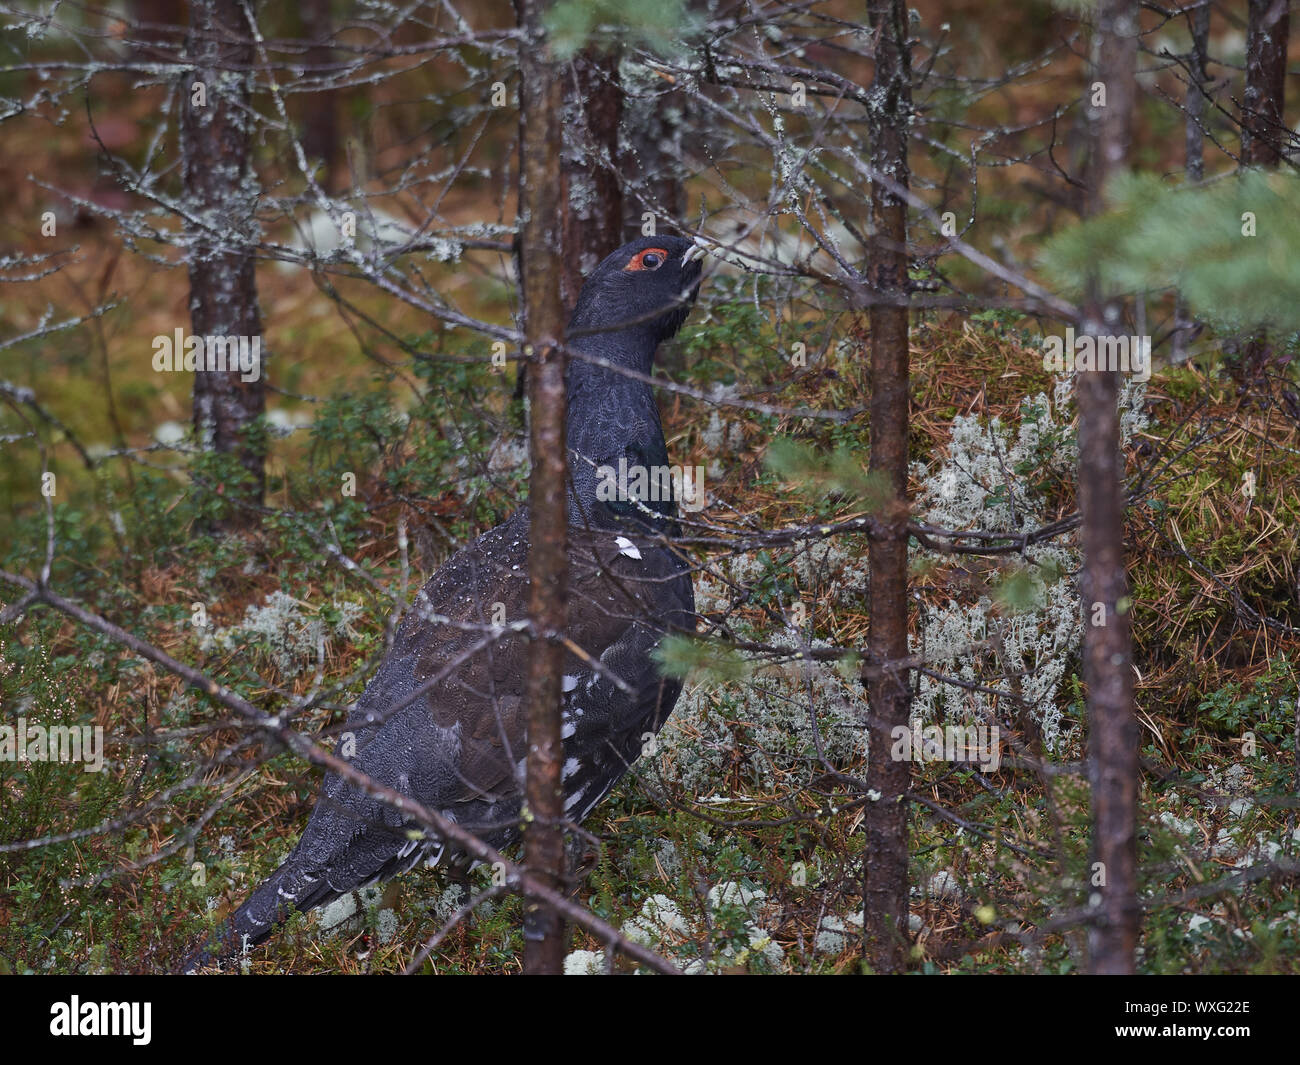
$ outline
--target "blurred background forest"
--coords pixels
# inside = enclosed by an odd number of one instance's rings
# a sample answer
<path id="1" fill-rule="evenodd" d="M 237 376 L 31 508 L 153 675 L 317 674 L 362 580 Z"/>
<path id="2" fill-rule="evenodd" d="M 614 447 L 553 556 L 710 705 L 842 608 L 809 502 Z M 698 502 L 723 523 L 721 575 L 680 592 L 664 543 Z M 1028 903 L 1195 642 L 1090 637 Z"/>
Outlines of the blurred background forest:
<path id="1" fill-rule="evenodd" d="M 1300 969 L 1300 370 L 1300 198 L 1285 3 L 1132 4 L 1135 78 L 1125 162 L 1096 202 L 1087 111 L 1096 86 L 1092 4 L 921 0 L 912 3 L 557 0 L 543 7 L 561 114 L 555 176 L 563 203 L 562 291 L 571 305 L 582 275 L 622 241 L 655 230 L 697 237 L 713 250 L 698 306 L 656 365 L 670 461 L 704 470 L 708 505 L 685 522 L 700 628 L 666 653 L 687 688 L 656 744 L 588 820 L 571 892 L 593 914 L 690 972 L 857 972 L 863 934 L 864 809 L 871 801 L 862 659 L 872 615 L 865 519 L 879 513 L 879 483 L 866 472 L 871 436 L 868 277 L 882 186 L 907 202 L 908 721 L 1001 727 L 1001 764 L 947 757 L 913 762 L 906 790 L 906 952 L 891 968 L 938 973 L 1083 972 L 1095 889 L 1080 567 L 1079 422 L 1070 376 L 1044 365 L 1044 344 L 1102 289 L 1120 311 L 1112 332 L 1152 338 L 1151 377 L 1126 373 L 1117 388 L 1137 756 L 1137 972 L 1294 972 Z M 287 854 L 319 788 L 319 771 L 186 678 L 44 594 L 112 623 L 310 737 L 333 737 L 391 637 L 393 613 L 456 548 L 514 511 L 529 480 L 519 283 L 519 20 L 511 3 L 144 1 L 102 4 L 0 2 L 0 578 L 0 650 L 0 720 L 102 726 L 105 766 L 0 759 L 0 971 L 162 971 Z M 254 971 L 518 972 L 521 907 L 481 870 L 421 870 L 304 918 L 244 964 Z M 262 378 L 203 398 L 192 374 L 155 370 L 155 340 L 177 332 L 261 335 Z M 881 176 L 876 28 L 867 9 L 900 12 L 911 47 L 902 191 Z M 596 935 L 576 930 L 565 971 L 633 970 Z M 223 129 L 188 122 L 200 72 Z M 200 402 L 218 428 L 194 431 Z"/>

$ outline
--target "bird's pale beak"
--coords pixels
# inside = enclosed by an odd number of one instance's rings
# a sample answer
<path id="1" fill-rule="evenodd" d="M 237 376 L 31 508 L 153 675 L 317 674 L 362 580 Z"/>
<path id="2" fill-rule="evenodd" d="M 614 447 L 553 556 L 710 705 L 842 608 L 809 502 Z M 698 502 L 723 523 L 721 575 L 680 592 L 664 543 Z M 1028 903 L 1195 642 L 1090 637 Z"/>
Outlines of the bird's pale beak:
<path id="1" fill-rule="evenodd" d="M 690 263 L 702 260 L 709 252 L 709 248 L 701 241 L 697 239 L 695 245 L 685 252 L 682 259 L 683 263 Z"/>

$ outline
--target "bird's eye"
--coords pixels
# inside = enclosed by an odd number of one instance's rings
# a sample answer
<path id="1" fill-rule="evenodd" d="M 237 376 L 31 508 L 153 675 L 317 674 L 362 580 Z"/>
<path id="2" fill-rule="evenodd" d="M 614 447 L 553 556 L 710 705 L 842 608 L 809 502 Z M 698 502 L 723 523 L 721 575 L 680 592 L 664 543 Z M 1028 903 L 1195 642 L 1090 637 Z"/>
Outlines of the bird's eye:
<path id="1" fill-rule="evenodd" d="M 623 270 L 628 271 L 636 271 L 657 270 L 667 261 L 668 255 L 667 250 L 660 248 L 649 248 L 637 253 Z"/>

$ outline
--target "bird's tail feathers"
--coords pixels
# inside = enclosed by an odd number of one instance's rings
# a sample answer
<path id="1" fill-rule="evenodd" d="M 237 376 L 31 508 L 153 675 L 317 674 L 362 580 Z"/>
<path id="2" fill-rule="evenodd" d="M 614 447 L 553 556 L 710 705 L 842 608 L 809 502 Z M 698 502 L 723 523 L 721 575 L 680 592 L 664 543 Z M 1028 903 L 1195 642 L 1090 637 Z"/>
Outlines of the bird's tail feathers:
<path id="1" fill-rule="evenodd" d="M 202 968 L 228 968 L 250 949 L 264 941 L 295 912 L 305 912 L 338 899 L 345 892 L 334 888 L 324 875 L 307 871 L 296 850 L 229 918 L 222 922 L 205 943 L 186 960 L 181 969 L 181 973 L 192 973 Z"/>

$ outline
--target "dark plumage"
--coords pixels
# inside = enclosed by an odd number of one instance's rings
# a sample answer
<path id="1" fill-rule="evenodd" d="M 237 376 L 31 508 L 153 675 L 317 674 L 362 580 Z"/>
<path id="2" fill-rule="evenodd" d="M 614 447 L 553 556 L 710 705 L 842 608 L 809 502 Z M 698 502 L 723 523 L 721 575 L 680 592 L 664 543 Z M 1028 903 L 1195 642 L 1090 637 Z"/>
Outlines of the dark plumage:
<path id="1" fill-rule="evenodd" d="M 606 795 L 668 716 L 680 692 L 680 682 L 661 675 L 651 653 L 668 630 L 694 628 L 694 600 L 687 562 L 657 539 L 676 530 L 673 500 L 609 500 L 600 487 L 600 466 L 667 466 L 666 446 L 651 386 L 574 357 L 568 375 L 570 570 L 569 638 L 632 689 L 632 696 L 573 654 L 564 667 L 565 798 L 568 815 L 578 822 Z M 498 848 L 518 839 L 526 712 L 523 687 L 529 640 L 513 631 L 475 652 L 503 603 L 507 623 L 526 618 L 529 518 L 526 506 L 455 555 L 429 579 L 399 628 L 393 647 L 347 720 L 346 730 L 356 738 L 352 764 L 376 780 L 437 810 Z M 294 851 L 184 967 L 185 972 L 219 961 L 267 938 L 290 913 L 318 907 L 358 887 L 443 856 L 439 840 L 413 837 L 402 815 L 332 774 Z M 584 285 L 569 326 L 570 346 L 648 375 L 658 343 L 675 333 L 688 313 L 699 283 L 698 253 L 681 237 L 652 237 L 633 241 L 601 262 Z M 444 670 L 448 675 L 412 705 L 389 714 L 389 708 Z"/>

